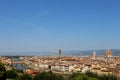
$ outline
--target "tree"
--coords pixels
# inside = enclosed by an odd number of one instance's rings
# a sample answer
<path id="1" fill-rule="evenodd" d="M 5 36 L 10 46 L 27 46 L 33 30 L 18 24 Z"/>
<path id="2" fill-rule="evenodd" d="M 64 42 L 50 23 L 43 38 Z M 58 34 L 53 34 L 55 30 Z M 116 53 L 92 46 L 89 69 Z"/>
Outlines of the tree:
<path id="1" fill-rule="evenodd" d="M 84 74 L 87 75 L 89 77 L 98 77 L 98 74 L 97 73 L 93 73 L 93 72 L 88 71 Z"/>
<path id="2" fill-rule="evenodd" d="M 6 80 L 6 72 L 5 74 L 6 70 L 4 64 L 3 65 L 0 61 L 0 80 Z"/>
<path id="3" fill-rule="evenodd" d="M 65 80 L 63 76 L 61 75 L 55 74 L 54 75 L 52 71 L 47 72 L 50 73 L 51 77 L 52 80 Z"/>
<path id="4" fill-rule="evenodd" d="M 22 76 L 15 80 L 32 80 L 32 76 L 28 74 L 23 74 Z"/>
<path id="5" fill-rule="evenodd" d="M 55 77 L 57 78 L 54 80 L 65 80 L 63 76 L 59 75 Z"/>
<path id="6" fill-rule="evenodd" d="M 43 72 L 39 73 L 34 76 L 34 80 L 65 80 L 63 77 L 63 76 L 55 74 L 54 75 L 51 71 L 49 72 Z"/>
<path id="7" fill-rule="evenodd" d="M 6 77 L 9 79 L 14 79 L 18 77 L 18 75 L 16 71 L 12 70 L 8 70 L 7 72 L 6 70 Z"/>
<path id="8" fill-rule="evenodd" d="M 23 73 L 23 70 L 18 70 L 13 68 L 12 70 L 16 71 L 18 73 Z"/>
<path id="9" fill-rule="evenodd" d="M 85 75 L 80 75 L 78 76 L 71 79 L 72 80 L 88 80 L 88 77 Z"/>
<path id="10" fill-rule="evenodd" d="M 2 72 L 6 71 L 5 68 L 4 64 L 0 63 L 0 71 L 4 71 Z"/>
<path id="11" fill-rule="evenodd" d="M 94 77 L 88 77 L 88 80 L 100 80 Z"/>
<path id="12" fill-rule="evenodd" d="M 109 74 L 110 75 L 107 75 L 103 74 L 105 75 L 100 75 L 99 78 L 101 80 L 117 80 L 117 77 Z"/>
<path id="13" fill-rule="evenodd" d="M 44 72 L 40 72 L 42 73 L 39 73 L 34 76 L 34 80 L 52 80 L 51 77 L 50 73 Z"/>
<path id="14" fill-rule="evenodd" d="M 74 78 L 79 76 L 81 74 L 79 73 L 73 73 L 69 76 L 68 80 L 70 80 Z"/>

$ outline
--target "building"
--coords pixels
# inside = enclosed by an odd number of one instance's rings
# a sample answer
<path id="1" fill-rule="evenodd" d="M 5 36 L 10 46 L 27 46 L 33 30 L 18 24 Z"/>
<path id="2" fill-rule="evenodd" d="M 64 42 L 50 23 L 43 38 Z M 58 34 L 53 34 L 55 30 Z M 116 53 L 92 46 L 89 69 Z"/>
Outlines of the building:
<path id="1" fill-rule="evenodd" d="M 112 74 L 118 77 L 119 79 L 120 77 L 120 64 L 116 64 L 116 66 L 113 71 Z"/>
<path id="2" fill-rule="evenodd" d="M 91 58 L 91 59 L 96 60 L 97 56 L 96 57 L 96 52 L 94 50 Z"/>
<path id="3" fill-rule="evenodd" d="M 62 53 L 60 49 L 58 54 L 59 62 L 60 64 L 61 62 L 61 57 Z"/>
<path id="4" fill-rule="evenodd" d="M 112 57 L 112 53 L 110 49 L 107 49 L 106 54 L 105 52 L 105 56 L 108 58 L 111 58 Z"/>

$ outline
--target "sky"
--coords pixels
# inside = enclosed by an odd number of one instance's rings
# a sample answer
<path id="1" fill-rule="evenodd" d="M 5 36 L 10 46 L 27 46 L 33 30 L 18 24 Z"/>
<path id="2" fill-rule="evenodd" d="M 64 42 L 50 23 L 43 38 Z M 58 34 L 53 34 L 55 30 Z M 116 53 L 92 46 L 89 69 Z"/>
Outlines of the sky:
<path id="1" fill-rule="evenodd" d="M 0 52 L 27 52 L 38 51 L 36 52 L 43 51 L 56 51 L 59 49 L 61 49 L 65 51 L 72 50 L 88 50 L 105 49 L 109 48 L 114 49 L 119 49 L 120 47 L 120 0 L 0 0 Z"/>

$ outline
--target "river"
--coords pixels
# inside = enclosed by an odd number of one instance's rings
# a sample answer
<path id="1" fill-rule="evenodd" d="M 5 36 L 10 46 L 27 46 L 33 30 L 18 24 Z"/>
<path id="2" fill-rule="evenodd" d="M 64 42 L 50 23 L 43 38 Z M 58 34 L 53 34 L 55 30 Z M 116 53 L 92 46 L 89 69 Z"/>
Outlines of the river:
<path id="1" fill-rule="evenodd" d="M 18 64 L 12 64 L 12 67 L 16 69 L 17 70 L 22 70 L 26 68 L 26 65 L 24 64 L 20 64 L 16 63 Z M 18 58 L 12 58 L 12 62 L 20 62 L 23 61 Z"/>

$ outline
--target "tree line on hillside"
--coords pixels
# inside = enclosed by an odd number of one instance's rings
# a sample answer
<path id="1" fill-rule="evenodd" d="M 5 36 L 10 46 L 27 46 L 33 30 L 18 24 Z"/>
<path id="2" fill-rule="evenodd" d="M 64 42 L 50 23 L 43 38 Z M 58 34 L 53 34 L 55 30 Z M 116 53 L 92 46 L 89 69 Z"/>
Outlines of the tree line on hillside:
<path id="1" fill-rule="evenodd" d="M 86 74 L 79 73 L 81 72 L 75 73 L 74 73 L 68 76 L 68 77 L 61 75 L 55 74 L 50 71 L 51 72 L 41 72 L 37 74 L 34 76 L 28 75 L 30 74 L 25 74 L 19 71 L 15 70 L 10 70 L 6 71 L 4 65 L 5 64 L 0 63 L 0 80 L 12 79 L 13 80 L 118 80 L 116 76 L 110 75 L 99 75 L 95 73 L 89 72 L 84 73 Z"/>

